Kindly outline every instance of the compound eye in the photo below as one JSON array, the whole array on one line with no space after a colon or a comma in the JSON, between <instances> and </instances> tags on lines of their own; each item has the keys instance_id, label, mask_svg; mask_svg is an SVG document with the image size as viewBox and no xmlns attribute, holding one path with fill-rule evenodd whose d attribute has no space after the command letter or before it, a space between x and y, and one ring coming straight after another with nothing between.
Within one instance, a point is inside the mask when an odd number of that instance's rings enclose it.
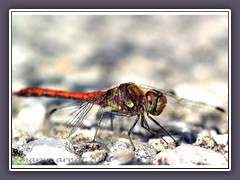
<instances>
[{"instance_id":1,"label":"compound eye","mask_svg":"<svg viewBox=\"0 0 240 180\"><path fill-rule=\"evenodd\" d=\"M145 96L146 96L147 101L146 106L147 112L151 113L149 114L154 114L156 110L157 102L157 95L156 93L152 91L148 91Z\"/></svg>"},{"instance_id":2,"label":"compound eye","mask_svg":"<svg viewBox=\"0 0 240 180\"><path fill-rule=\"evenodd\" d=\"M144 95L146 96L146 100L147 100L145 108L146 108L147 112L153 115L159 115L161 114L163 110L166 105L167 101L165 96L160 92L149 91Z\"/></svg>"}]
</instances>

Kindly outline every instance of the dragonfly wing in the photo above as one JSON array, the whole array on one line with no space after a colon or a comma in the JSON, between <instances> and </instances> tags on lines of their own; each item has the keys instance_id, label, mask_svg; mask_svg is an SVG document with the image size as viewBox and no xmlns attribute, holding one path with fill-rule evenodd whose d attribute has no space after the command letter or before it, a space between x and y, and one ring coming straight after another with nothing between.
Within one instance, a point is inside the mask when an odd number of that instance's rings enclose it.
<instances>
[{"instance_id":1,"label":"dragonfly wing","mask_svg":"<svg viewBox=\"0 0 240 180\"><path fill-rule=\"evenodd\" d=\"M170 92L163 92L167 97L168 102L166 107L165 107L164 111L161 115L161 119L165 121L165 125L167 125L175 129L174 126L178 127L183 128L184 131L188 129L188 130L195 127L191 125L200 125L197 127L200 127L222 129L222 125L227 123L228 121L227 112L222 108L215 106L210 105L205 103L192 101L187 99L181 98L174 94Z\"/></svg>"},{"instance_id":2,"label":"dragonfly wing","mask_svg":"<svg viewBox=\"0 0 240 180\"><path fill-rule=\"evenodd\" d=\"M220 122L226 123L228 120L227 114L228 114L223 108L216 106L214 106L201 102L192 101L187 99L182 98L178 96L177 96L175 92L170 90L156 89L158 91L164 94L167 98L167 104L163 111L161 115L154 118L161 120L162 125L167 125L171 126L175 123L180 125L185 122L189 125L192 124L198 124L203 125L207 127L215 127L215 125L220 124L222 124ZM155 88L147 86L143 86L144 91L155 91Z\"/></svg>"},{"instance_id":3,"label":"dragonfly wing","mask_svg":"<svg viewBox=\"0 0 240 180\"><path fill-rule=\"evenodd\" d=\"M176 94L173 90L169 90L157 89L158 90L164 94L164 95L168 97L168 102L173 102L178 104L178 106L181 106L185 108L189 108L201 109L207 109L211 111L218 111L220 113L225 113L225 110L221 107L217 106L213 106L203 102L200 102L192 101L188 99L182 98L176 95ZM141 85L145 91L151 90L155 90L156 89L150 86L142 85Z\"/></svg>"},{"instance_id":4,"label":"dragonfly wing","mask_svg":"<svg viewBox=\"0 0 240 180\"><path fill-rule=\"evenodd\" d=\"M84 120L86 116L92 108L94 104L90 103L92 102L83 101L79 101L79 102L73 104L67 105L57 108L53 109L50 113L49 111L47 118L52 122L63 124L65 124L70 131L70 132L65 134L64 138L66 138L70 136L82 125Z\"/></svg>"},{"instance_id":5,"label":"dragonfly wing","mask_svg":"<svg viewBox=\"0 0 240 180\"><path fill-rule=\"evenodd\" d=\"M182 98L178 96L172 91L167 91L161 90L163 93L164 94L169 97L176 101L179 105L182 105L189 108L202 108L214 111L219 111L221 113L225 113L225 110L222 108L217 106L213 106L203 102L197 102Z\"/></svg>"}]
</instances>

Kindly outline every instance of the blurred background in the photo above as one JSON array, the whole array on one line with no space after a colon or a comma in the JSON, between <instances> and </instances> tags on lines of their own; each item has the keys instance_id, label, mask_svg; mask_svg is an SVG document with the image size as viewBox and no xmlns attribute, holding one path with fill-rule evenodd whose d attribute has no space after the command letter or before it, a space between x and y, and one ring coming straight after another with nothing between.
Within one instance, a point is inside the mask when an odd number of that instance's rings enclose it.
<instances>
[{"instance_id":1,"label":"blurred background","mask_svg":"<svg viewBox=\"0 0 240 180\"><path fill-rule=\"evenodd\" d=\"M179 96L198 101L203 101L209 104L216 105L228 108L228 16L220 15L142 15L123 16L113 15L109 16L105 15L62 15L12 15L12 90L16 91L24 87L35 86L65 90L80 91L89 91L106 88L126 82L134 82L138 84L151 86L157 89L174 89ZM37 109L35 119L38 112L45 112L44 107L40 107L38 102L45 100L27 99L13 98L13 112L17 111L15 106L26 106L28 101L31 107ZM29 111L24 113L30 115Z\"/></svg>"}]
</instances>

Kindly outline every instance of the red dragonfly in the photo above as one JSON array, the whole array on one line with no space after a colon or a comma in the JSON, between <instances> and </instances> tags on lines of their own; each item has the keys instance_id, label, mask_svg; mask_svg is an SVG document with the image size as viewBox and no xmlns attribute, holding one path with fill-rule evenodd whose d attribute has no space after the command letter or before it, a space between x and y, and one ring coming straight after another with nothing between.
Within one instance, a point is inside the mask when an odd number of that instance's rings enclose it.
<instances>
[{"instance_id":1,"label":"red dragonfly","mask_svg":"<svg viewBox=\"0 0 240 180\"><path fill-rule=\"evenodd\" d=\"M170 91L158 90L149 87L139 86L134 83L130 82L131 83L124 83L114 87L105 90L101 90L90 92L74 92L57 90L40 88L36 87L23 89L13 93L17 96L32 97L40 97L42 96L54 98L58 98L73 99L79 102L75 105L77 108L69 114L69 118L68 122L71 122L76 128L82 125L84 119L93 106L94 105L98 105L100 108L105 110L105 112L101 114L93 141L95 141L96 135L101 123L102 119L110 114L112 118L115 115L119 116L123 116L127 117L136 116L134 123L128 131L128 136L131 144L135 151L135 147L130 136L133 129L139 120L141 121L141 126L152 134L157 135L157 133L150 128L147 122L147 118L153 122L165 132L169 136L172 138L176 145L178 144L176 140L171 136L169 132L162 127L152 116L159 116L163 111L167 104L167 96L174 99L180 103L185 103L197 106L207 106L220 112L224 112L224 109L220 108L221 107L210 106L203 103L202 104L192 101L180 98ZM59 111L61 111L61 108L58 109L56 108L49 113L49 118L55 114ZM76 129L73 128L70 133L71 135ZM166 141L162 138L166 143Z\"/></svg>"}]
</instances>

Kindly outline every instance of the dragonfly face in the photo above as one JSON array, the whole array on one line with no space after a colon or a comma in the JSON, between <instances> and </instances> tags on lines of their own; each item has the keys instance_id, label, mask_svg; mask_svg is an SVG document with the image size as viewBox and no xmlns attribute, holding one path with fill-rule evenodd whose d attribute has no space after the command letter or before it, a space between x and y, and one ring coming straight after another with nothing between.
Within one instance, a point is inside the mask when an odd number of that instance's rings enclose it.
<instances>
[{"instance_id":1,"label":"dragonfly face","mask_svg":"<svg viewBox=\"0 0 240 180\"><path fill-rule=\"evenodd\" d=\"M145 107L147 112L151 114L152 115L157 116L161 114L167 103L167 99L161 92L157 91L154 91L150 90L152 91L147 91L145 95L146 99Z\"/></svg>"}]
</instances>

